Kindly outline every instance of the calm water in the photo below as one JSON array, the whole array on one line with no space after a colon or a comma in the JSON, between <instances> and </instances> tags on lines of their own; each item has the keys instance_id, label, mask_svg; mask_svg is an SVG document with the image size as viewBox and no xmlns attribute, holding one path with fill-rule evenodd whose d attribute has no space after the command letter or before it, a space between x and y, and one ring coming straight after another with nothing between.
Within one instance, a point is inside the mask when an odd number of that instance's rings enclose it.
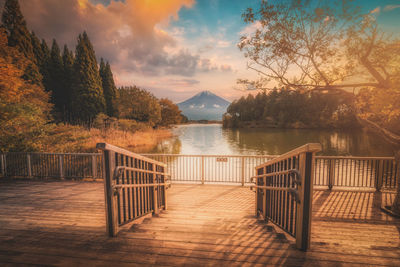
<instances>
[{"instance_id":1,"label":"calm water","mask_svg":"<svg viewBox=\"0 0 400 267\"><path fill-rule=\"evenodd\" d=\"M282 154L306 143L314 142L321 143L323 148L322 155L341 155L364 156L392 156L393 152L390 144L378 136L362 130L352 131L321 130L313 129L223 129L220 124L192 124L188 125L180 125L173 129L175 137L161 142L153 152L158 153L189 154L232 154L255 155L267 154L271 155Z\"/></svg>"}]
</instances>

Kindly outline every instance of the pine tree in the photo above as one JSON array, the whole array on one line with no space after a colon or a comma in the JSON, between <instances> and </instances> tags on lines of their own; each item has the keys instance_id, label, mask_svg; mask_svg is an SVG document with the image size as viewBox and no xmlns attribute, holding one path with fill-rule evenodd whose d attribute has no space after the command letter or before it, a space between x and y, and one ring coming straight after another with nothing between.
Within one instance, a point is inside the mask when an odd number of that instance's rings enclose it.
<instances>
[{"instance_id":1,"label":"pine tree","mask_svg":"<svg viewBox=\"0 0 400 267\"><path fill-rule=\"evenodd\" d=\"M103 59L101 59L100 68L100 74L102 81L103 88L106 105L106 114L111 117L115 117L117 112L114 106L115 104L116 95L117 89L114 81L113 76L109 62L105 64Z\"/></svg>"},{"instance_id":2,"label":"pine tree","mask_svg":"<svg viewBox=\"0 0 400 267\"><path fill-rule=\"evenodd\" d=\"M33 51L35 58L35 62L39 69L40 71L40 67L43 63L43 58L44 56L40 41L33 31L31 33L31 39Z\"/></svg>"},{"instance_id":3,"label":"pine tree","mask_svg":"<svg viewBox=\"0 0 400 267\"><path fill-rule=\"evenodd\" d=\"M55 39L53 39L52 48L51 48L49 64L48 63L49 81L49 88L51 92L52 100L53 105L54 103L55 110L57 115L56 118L60 119L65 112L66 108L66 96L64 90L63 82L64 76L64 68L60 50L58 45Z\"/></svg>"},{"instance_id":4,"label":"pine tree","mask_svg":"<svg viewBox=\"0 0 400 267\"><path fill-rule=\"evenodd\" d=\"M7 32L8 38L8 46L15 47L21 52L29 59L33 61L35 59L31 40L31 36L27 28L26 22L21 12L18 0L6 0L3 11L2 17L2 21L5 28Z\"/></svg>"},{"instance_id":5,"label":"pine tree","mask_svg":"<svg viewBox=\"0 0 400 267\"><path fill-rule=\"evenodd\" d=\"M18 0L6 0L3 10L2 19L3 27L5 28L8 39L8 46L14 47L24 55L29 62L26 66L24 73L21 77L26 81L31 84L36 85L43 87L42 82L42 76L36 64L36 59L33 48L32 42L31 35L27 28L26 22L21 12Z\"/></svg>"},{"instance_id":6,"label":"pine tree","mask_svg":"<svg viewBox=\"0 0 400 267\"><path fill-rule=\"evenodd\" d=\"M63 86L63 90L65 94L66 100L65 110L63 116L64 123L65 122L71 122L71 108L72 88L73 74L74 56L71 50L70 52L68 48L65 44L64 46L62 59L64 70Z\"/></svg>"},{"instance_id":7,"label":"pine tree","mask_svg":"<svg viewBox=\"0 0 400 267\"><path fill-rule=\"evenodd\" d=\"M77 123L84 123L90 127L96 115L101 112L105 112L105 102L101 80L94 50L86 32L78 36L78 43L76 47L74 67L73 96L72 105L74 118Z\"/></svg>"},{"instance_id":8,"label":"pine tree","mask_svg":"<svg viewBox=\"0 0 400 267\"><path fill-rule=\"evenodd\" d=\"M41 49L42 53L41 62L37 63L39 64L39 70L43 77L43 83L44 87L47 92L51 91L50 84L49 64L50 60L50 51L48 46L45 40L43 38L41 44Z\"/></svg>"}]
</instances>

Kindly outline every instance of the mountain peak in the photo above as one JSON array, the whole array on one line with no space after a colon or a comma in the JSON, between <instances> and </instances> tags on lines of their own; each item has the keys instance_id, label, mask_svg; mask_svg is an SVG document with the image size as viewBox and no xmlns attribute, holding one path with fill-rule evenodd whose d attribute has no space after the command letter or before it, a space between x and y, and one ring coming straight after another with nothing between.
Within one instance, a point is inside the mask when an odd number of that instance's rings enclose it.
<instances>
[{"instance_id":1,"label":"mountain peak","mask_svg":"<svg viewBox=\"0 0 400 267\"><path fill-rule=\"evenodd\" d=\"M183 114L187 116L190 120L221 120L223 115L226 111L227 107L229 106L230 102L222 98L207 90L198 93L194 96L178 104L179 108L182 110Z\"/></svg>"},{"instance_id":2,"label":"mountain peak","mask_svg":"<svg viewBox=\"0 0 400 267\"><path fill-rule=\"evenodd\" d=\"M211 92L207 90L204 91L202 91L196 94L194 97L199 96L203 96L214 95L216 95Z\"/></svg>"}]
</instances>

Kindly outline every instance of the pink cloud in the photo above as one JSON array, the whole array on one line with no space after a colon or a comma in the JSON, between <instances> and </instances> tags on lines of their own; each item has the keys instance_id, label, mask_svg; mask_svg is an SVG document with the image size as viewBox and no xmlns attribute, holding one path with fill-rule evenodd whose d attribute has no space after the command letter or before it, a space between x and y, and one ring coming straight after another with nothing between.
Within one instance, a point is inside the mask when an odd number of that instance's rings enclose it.
<instances>
[{"instance_id":1,"label":"pink cloud","mask_svg":"<svg viewBox=\"0 0 400 267\"><path fill-rule=\"evenodd\" d=\"M370 14L375 14L376 12L376 14L380 13L380 7L379 6L374 9L370 11Z\"/></svg>"}]
</instances>

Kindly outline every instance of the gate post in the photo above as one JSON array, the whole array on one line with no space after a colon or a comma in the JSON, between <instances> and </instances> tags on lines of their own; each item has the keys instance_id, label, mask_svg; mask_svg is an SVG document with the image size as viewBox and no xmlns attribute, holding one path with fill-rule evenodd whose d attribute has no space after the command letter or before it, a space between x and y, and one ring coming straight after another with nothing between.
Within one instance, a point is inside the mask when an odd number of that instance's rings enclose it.
<instances>
[{"instance_id":1,"label":"gate post","mask_svg":"<svg viewBox=\"0 0 400 267\"><path fill-rule=\"evenodd\" d=\"M302 250L306 251L310 247L311 231L312 207L313 178L314 160L314 152L300 153L299 166L299 170L301 178L301 182L298 186L298 190L300 202L297 206L297 214L296 237L296 247Z\"/></svg>"},{"instance_id":2,"label":"gate post","mask_svg":"<svg viewBox=\"0 0 400 267\"><path fill-rule=\"evenodd\" d=\"M261 191L263 194L263 215L263 220L267 220L267 189L265 188ZM267 177L265 176L261 179L263 179L263 186L267 186ZM267 167L263 167L263 174L268 174Z\"/></svg>"},{"instance_id":3,"label":"gate post","mask_svg":"<svg viewBox=\"0 0 400 267\"><path fill-rule=\"evenodd\" d=\"M259 190L257 186L258 186L258 179L259 178L255 177L255 187L256 185L255 190L255 216L258 217L258 204L259 206L258 200L258 196L259 192L258 192ZM255 172L254 170L255 176L259 175L258 174L258 172L256 167L254 167Z\"/></svg>"},{"instance_id":4,"label":"gate post","mask_svg":"<svg viewBox=\"0 0 400 267\"><path fill-rule=\"evenodd\" d=\"M116 236L118 229L118 221L117 214L114 213L117 211L117 203L115 199L113 188L113 173L115 169L115 152L108 150L104 150L103 158L104 174L104 188L105 196L106 218L106 225L107 231L109 236L112 237Z\"/></svg>"},{"instance_id":5,"label":"gate post","mask_svg":"<svg viewBox=\"0 0 400 267\"><path fill-rule=\"evenodd\" d=\"M8 154L3 154L3 173L4 177L7 177L7 159L6 155Z\"/></svg>"},{"instance_id":6,"label":"gate post","mask_svg":"<svg viewBox=\"0 0 400 267\"><path fill-rule=\"evenodd\" d=\"M331 190L333 186L334 180L335 163L335 159L329 159L329 169L328 180L329 178L328 182L328 186L329 190Z\"/></svg>"},{"instance_id":7,"label":"gate post","mask_svg":"<svg viewBox=\"0 0 400 267\"><path fill-rule=\"evenodd\" d=\"M159 187L161 191L161 187L162 188L164 204L164 210L166 210L168 206L167 195L167 186L166 184L167 180L165 175L160 175L162 179L161 180L164 185ZM162 170L164 174L166 171L166 167L162 167Z\"/></svg>"},{"instance_id":8,"label":"gate post","mask_svg":"<svg viewBox=\"0 0 400 267\"><path fill-rule=\"evenodd\" d=\"M32 178L32 171L31 158L31 154L27 153L27 168L28 174L27 172L28 178Z\"/></svg>"},{"instance_id":9,"label":"gate post","mask_svg":"<svg viewBox=\"0 0 400 267\"><path fill-rule=\"evenodd\" d=\"M376 185L375 183L376 189L376 191L380 192L383 182L383 170L384 164L383 160L379 160L378 163L378 167L376 179Z\"/></svg>"},{"instance_id":10,"label":"gate post","mask_svg":"<svg viewBox=\"0 0 400 267\"><path fill-rule=\"evenodd\" d=\"M60 178L64 178L64 174L63 161L64 156L63 155L59 155L59 174Z\"/></svg>"},{"instance_id":11,"label":"gate post","mask_svg":"<svg viewBox=\"0 0 400 267\"><path fill-rule=\"evenodd\" d=\"M4 178L5 175L4 174L4 160L3 158L4 154L2 153L0 153L0 168L1 166L0 170L1 174Z\"/></svg>"},{"instance_id":12,"label":"gate post","mask_svg":"<svg viewBox=\"0 0 400 267\"><path fill-rule=\"evenodd\" d=\"M158 185L159 183L158 178L156 173L157 171L157 165L153 163L152 165L153 177L153 210L153 214L157 214L159 213L158 200L158 194L159 190Z\"/></svg>"},{"instance_id":13,"label":"gate post","mask_svg":"<svg viewBox=\"0 0 400 267\"><path fill-rule=\"evenodd\" d=\"M96 158L97 156L96 155L92 155L92 173L93 179L97 178L97 158Z\"/></svg>"}]
</instances>

